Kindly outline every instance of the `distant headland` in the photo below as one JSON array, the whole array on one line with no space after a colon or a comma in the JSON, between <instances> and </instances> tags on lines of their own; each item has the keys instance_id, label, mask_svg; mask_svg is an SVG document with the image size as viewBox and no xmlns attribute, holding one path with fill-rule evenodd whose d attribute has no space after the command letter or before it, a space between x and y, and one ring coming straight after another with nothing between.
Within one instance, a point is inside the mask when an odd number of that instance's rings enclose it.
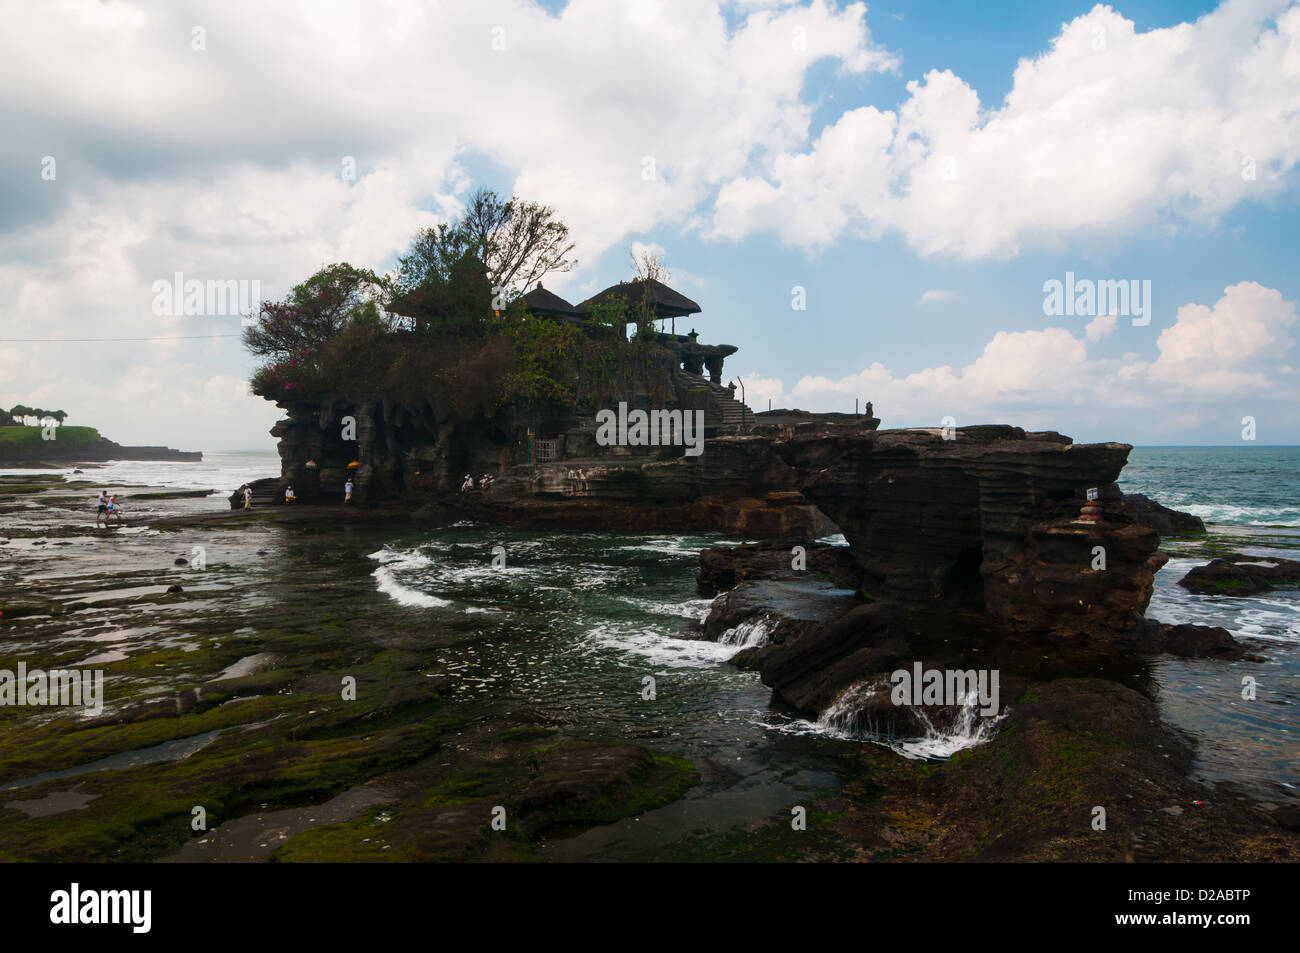
<instances>
[{"instance_id":1,"label":"distant headland","mask_svg":"<svg viewBox=\"0 0 1300 953\"><path fill-rule=\"evenodd\" d=\"M18 404L8 410L0 409L0 465L11 467L34 467L72 463L93 463L114 460L153 461L202 461L202 453L198 451L181 451L162 446L124 446L102 436L96 428L85 426L69 426L64 423L68 415L63 410L51 411Z\"/></svg>"}]
</instances>

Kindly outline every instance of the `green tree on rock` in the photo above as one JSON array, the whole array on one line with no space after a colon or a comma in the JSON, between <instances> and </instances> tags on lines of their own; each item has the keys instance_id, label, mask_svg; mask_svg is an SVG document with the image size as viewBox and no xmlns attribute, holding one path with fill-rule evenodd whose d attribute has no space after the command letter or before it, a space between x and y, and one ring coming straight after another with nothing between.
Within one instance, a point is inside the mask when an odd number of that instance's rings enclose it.
<instances>
[{"instance_id":1,"label":"green tree on rock","mask_svg":"<svg viewBox=\"0 0 1300 953\"><path fill-rule=\"evenodd\" d=\"M254 354L276 361L295 359L306 360L345 328L355 325L385 326L388 321L383 306L390 293L387 281L367 269L356 268L346 263L337 263L326 267L292 289L283 302L263 302L257 323L244 330L243 343Z\"/></svg>"}]
</instances>

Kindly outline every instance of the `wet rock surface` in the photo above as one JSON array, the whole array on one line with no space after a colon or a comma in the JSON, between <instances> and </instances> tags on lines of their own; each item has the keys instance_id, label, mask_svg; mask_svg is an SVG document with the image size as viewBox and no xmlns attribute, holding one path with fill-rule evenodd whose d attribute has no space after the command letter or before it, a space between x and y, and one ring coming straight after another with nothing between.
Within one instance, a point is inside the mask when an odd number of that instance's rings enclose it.
<instances>
[{"instance_id":1,"label":"wet rock surface","mask_svg":"<svg viewBox=\"0 0 1300 953\"><path fill-rule=\"evenodd\" d=\"M1248 596L1271 591L1278 588L1293 588L1300 584L1300 561L1272 557L1266 558L1239 555L1217 558L1203 566L1195 567L1177 583L1192 592L1207 595L1234 596Z\"/></svg>"},{"instance_id":2,"label":"wet rock surface","mask_svg":"<svg viewBox=\"0 0 1300 953\"><path fill-rule=\"evenodd\" d=\"M1122 504L1124 512L1139 524L1154 529L1161 537L1204 534L1206 530L1203 520L1199 517L1169 508L1143 494L1134 493L1123 495Z\"/></svg>"},{"instance_id":3,"label":"wet rock surface","mask_svg":"<svg viewBox=\"0 0 1300 953\"><path fill-rule=\"evenodd\" d=\"M739 583L749 579L797 578L800 573L824 576L841 588L855 589L857 585L857 573L853 557L848 547L812 542L791 541L747 544L731 547L710 547L701 551L698 589L701 596L710 597L731 589ZM801 553L795 551L796 545L802 549Z\"/></svg>"},{"instance_id":4,"label":"wet rock surface","mask_svg":"<svg viewBox=\"0 0 1300 953\"><path fill-rule=\"evenodd\" d=\"M1057 432L1029 433L1011 426L958 427L949 440L939 431L905 430L866 432L856 429L797 435L776 445L777 452L799 472L799 489L841 528L856 558L865 594L880 598L960 602L980 607L1008 627L1032 631L1086 631L1096 638L1107 630L1124 631L1139 622L1151 595L1154 572L1164 563L1157 533L1125 516L1115 482L1132 448L1123 444L1077 445ZM1103 515L1096 523L1079 519L1089 488L1098 488ZM1104 570L1097 561L1099 546L1104 557Z\"/></svg>"}]
</instances>

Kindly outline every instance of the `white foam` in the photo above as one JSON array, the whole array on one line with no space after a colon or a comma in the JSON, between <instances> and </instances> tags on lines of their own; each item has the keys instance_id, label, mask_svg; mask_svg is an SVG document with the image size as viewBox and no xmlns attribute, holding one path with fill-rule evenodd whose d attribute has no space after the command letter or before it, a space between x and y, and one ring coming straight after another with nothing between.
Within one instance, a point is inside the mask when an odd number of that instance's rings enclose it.
<instances>
[{"instance_id":1,"label":"white foam","mask_svg":"<svg viewBox=\"0 0 1300 953\"><path fill-rule=\"evenodd\" d=\"M719 644L725 645L735 649L755 647L767 644L775 627L775 623L769 616L763 615L756 618L742 623L725 631L718 639Z\"/></svg>"},{"instance_id":2,"label":"white foam","mask_svg":"<svg viewBox=\"0 0 1300 953\"><path fill-rule=\"evenodd\" d=\"M590 632L592 643L636 656L657 665L672 668L712 668L736 655L737 646L704 640L689 640L666 635L648 627L608 622L596 625Z\"/></svg>"},{"instance_id":3,"label":"white foam","mask_svg":"<svg viewBox=\"0 0 1300 953\"><path fill-rule=\"evenodd\" d=\"M1193 502L1178 507L1201 518L1208 523L1214 523L1258 526L1263 525L1300 526L1300 508L1288 507L1249 506L1218 503L1199 503Z\"/></svg>"},{"instance_id":4,"label":"white foam","mask_svg":"<svg viewBox=\"0 0 1300 953\"><path fill-rule=\"evenodd\" d=\"M401 605L410 607L427 608L445 607L451 605L451 601L405 586L397 580L393 571L389 566L382 566L373 573L379 591L384 593Z\"/></svg>"},{"instance_id":5,"label":"white foam","mask_svg":"<svg viewBox=\"0 0 1300 953\"><path fill-rule=\"evenodd\" d=\"M950 730L935 729L921 708L914 709L926 726L926 735L919 739L895 742L889 746L907 758L915 760L946 759L960 751L977 745L987 740L991 736L993 727L1007 715L1010 709L1005 709L995 716L990 717L982 716L978 713L980 702L977 695L973 694L963 702L957 724Z\"/></svg>"},{"instance_id":6,"label":"white foam","mask_svg":"<svg viewBox=\"0 0 1300 953\"><path fill-rule=\"evenodd\" d=\"M863 681L855 684L840 693L815 722L800 718L783 724L764 724L766 728L787 734L828 736L842 740L866 742L881 745L910 760L927 760L946 759L960 751L990 740L994 726L1010 712L1007 708L994 717L980 716L978 697L973 696L964 701L956 725L950 729L936 729L921 708L913 709L927 729L925 735L913 738L897 738L874 729L869 722L863 725L860 712L862 702L881 688L880 684Z\"/></svg>"},{"instance_id":7,"label":"white foam","mask_svg":"<svg viewBox=\"0 0 1300 953\"><path fill-rule=\"evenodd\" d=\"M626 603L644 611L654 614L698 620L703 620L707 615L714 600L708 599L698 599L679 602L665 602L629 596L618 596L619 601Z\"/></svg>"},{"instance_id":8,"label":"white foam","mask_svg":"<svg viewBox=\"0 0 1300 953\"><path fill-rule=\"evenodd\" d=\"M646 540L641 543L622 546L618 549L625 551L635 551L684 556L697 555L701 547L682 537L671 537Z\"/></svg>"},{"instance_id":9,"label":"white foam","mask_svg":"<svg viewBox=\"0 0 1300 953\"><path fill-rule=\"evenodd\" d=\"M846 547L849 545L845 536L841 532L816 539L815 542L829 545Z\"/></svg>"}]
</instances>

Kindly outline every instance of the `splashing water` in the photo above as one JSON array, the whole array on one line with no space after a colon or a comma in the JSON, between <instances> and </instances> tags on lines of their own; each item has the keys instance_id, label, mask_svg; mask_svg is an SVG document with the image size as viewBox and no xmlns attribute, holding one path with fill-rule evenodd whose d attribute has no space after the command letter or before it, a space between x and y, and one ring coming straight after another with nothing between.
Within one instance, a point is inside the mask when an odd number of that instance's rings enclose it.
<instances>
[{"instance_id":1,"label":"splashing water","mask_svg":"<svg viewBox=\"0 0 1300 953\"><path fill-rule=\"evenodd\" d=\"M899 736L892 719L881 717L879 708L871 703L878 693L890 691L888 679L881 678L854 683L840 692L814 723L802 722L795 726L797 733L820 733L846 740L865 741L881 745L911 760L943 760L960 751L991 739L994 726L1006 716L1007 709L992 717L980 715L981 703L977 694L962 695L956 708L943 708L938 711L955 713L951 726L936 725L924 708L916 706L899 706L900 722L904 709L924 727L924 735L904 738Z\"/></svg>"},{"instance_id":2,"label":"splashing water","mask_svg":"<svg viewBox=\"0 0 1300 953\"><path fill-rule=\"evenodd\" d=\"M766 615L762 615L752 620L747 621L727 630L718 639L718 644L744 648L756 647L767 644L775 627L772 618Z\"/></svg>"},{"instance_id":3,"label":"splashing water","mask_svg":"<svg viewBox=\"0 0 1300 953\"><path fill-rule=\"evenodd\" d=\"M980 701L976 693L961 697L955 725L949 729L936 728L922 708L913 709L926 727L926 735L919 739L894 743L889 746L905 757L915 760L945 759L960 751L982 743L991 737L993 726L1005 717L1010 709L1005 709L993 717L979 715Z\"/></svg>"}]
</instances>

